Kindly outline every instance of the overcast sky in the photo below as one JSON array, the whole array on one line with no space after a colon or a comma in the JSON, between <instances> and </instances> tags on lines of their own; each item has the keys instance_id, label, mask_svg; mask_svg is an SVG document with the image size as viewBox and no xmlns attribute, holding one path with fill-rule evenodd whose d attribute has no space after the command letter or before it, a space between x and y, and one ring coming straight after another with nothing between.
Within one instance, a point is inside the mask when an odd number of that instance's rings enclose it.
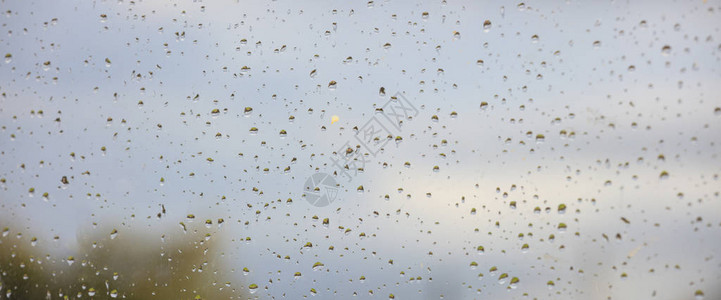
<instances>
[{"instance_id":1,"label":"overcast sky","mask_svg":"<svg viewBox=\"0 0 721 300\"><path fill-rule=\"evenodd\" d=\"M225 281L255 282L262 288L254 296L295 299L315 288L322 299L365 297L370 289L379 297L446 299L502 298L577 299L635 298L692 299L699 289L710 299L721 297L715 284L721 280L721 230L719 188L721 124L719 1L620 1L512 3L378 1L349 3L281 1L201 1L3 2L1 47L7 55L0 66L0 179L0 226L38 238L40 246L50 247L52 238L59 235L61 248L50 250L62 257L75 253L77 237L93 233L93 223L127 232L157 235L180 229L191 213L196 221L226 219L217 237L223 240L228 268L219 276ZM378 155L366 155L366 165L349 181L339 176L340 192L331 206L314 207L301 196L308 176L336 171L330 158L347 143L357 145L354 128L382 115L373 111L400 92L419 112L389 133L403 139L390 141ZM324 270L311 271L317 261L325 263ZM512 276L521 281L508 289ZM168 212L158 219L162 204Z\"/></svg>"}]
</instances>

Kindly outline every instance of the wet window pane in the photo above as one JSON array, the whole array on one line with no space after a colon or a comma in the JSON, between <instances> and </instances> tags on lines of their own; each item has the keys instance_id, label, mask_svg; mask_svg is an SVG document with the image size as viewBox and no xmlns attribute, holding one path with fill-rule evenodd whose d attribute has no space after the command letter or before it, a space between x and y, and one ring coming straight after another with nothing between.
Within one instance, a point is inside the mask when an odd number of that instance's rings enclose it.
<instances>
[{"instance_id":1,"label":"wet window pane","mask_svg":"<svg viewBox=\"0 0 721 300\"><path fill-rule=\"evenodd\" d=\"M721 192L719 146L721 142L721 22L719 1L547 1L533 2L423 1L86 1L5 1L0 4L0 169L0 299L299 299L309 297L334 299L721 299Z\"/></svg>"}]
</instances>

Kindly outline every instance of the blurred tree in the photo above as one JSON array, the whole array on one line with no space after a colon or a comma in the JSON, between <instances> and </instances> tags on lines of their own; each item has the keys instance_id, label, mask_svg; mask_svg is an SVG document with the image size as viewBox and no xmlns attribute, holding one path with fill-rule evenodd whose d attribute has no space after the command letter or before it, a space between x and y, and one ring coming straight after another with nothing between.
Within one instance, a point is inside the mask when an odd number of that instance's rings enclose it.
<instances>
[{"instance_id":1,"label":"blurred tree","mask_svg":"<svg viewBox=\"0 0 721 300\"><path fill-rule=\"evenodd\" d=\"M79 237L77 254L61 258L46 253L51 249L34 246L35 241L16 235L10 235L6 227L4 234L0 235L0 297L6 296L10 299L67 299L88 298L167 299L240 299L248 297L246 290L238 290L242 285L221 279L224 270L215 235L210 229L202 228L153 237L148 234L125 232L109 234L97 234L103 232L111 233L115 230L97 230L92 234Z\"/></svg>"}]
</instances>

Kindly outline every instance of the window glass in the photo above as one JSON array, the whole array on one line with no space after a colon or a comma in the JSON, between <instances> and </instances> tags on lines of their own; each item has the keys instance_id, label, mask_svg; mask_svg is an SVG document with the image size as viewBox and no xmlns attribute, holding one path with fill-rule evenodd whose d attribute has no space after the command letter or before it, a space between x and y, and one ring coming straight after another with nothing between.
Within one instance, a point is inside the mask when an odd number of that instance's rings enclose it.
<instances>
[{"instance_id":1,"label":"window glass","mask_svg":"<svg viewBox=\"0 0 721 300\"><path fill-rule=\"evenodd\" d=\"M719 1L387 1L26 1L1 1L0 64L0 299L302 299L368 299L721 299L721 198L719 144L721 140L721 22Z\"/></svg>"}]
</instances>

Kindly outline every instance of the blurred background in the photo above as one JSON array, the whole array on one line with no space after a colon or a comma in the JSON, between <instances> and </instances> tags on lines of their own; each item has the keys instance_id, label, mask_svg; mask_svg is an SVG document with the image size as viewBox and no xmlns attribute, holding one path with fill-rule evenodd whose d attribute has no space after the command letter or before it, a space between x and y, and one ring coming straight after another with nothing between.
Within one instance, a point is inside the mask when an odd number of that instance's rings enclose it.
<instances>
[{"instance_id":1,"label":"blurred background","mask_svg":"<svg viewBox=\"0 0 721 300\"><path fill-rule=\"evenodd\" d=\"M1 1L0 76L0 296L9 299L301 299L389 298L396 299L721 299L721 185L719 181L721 130L721 1L676 1L508 2L472 1L314 1ZM315 200L331 190L330 205ZM318 185L309 178L333 178Z\"/></svg>"}]
</instances>

